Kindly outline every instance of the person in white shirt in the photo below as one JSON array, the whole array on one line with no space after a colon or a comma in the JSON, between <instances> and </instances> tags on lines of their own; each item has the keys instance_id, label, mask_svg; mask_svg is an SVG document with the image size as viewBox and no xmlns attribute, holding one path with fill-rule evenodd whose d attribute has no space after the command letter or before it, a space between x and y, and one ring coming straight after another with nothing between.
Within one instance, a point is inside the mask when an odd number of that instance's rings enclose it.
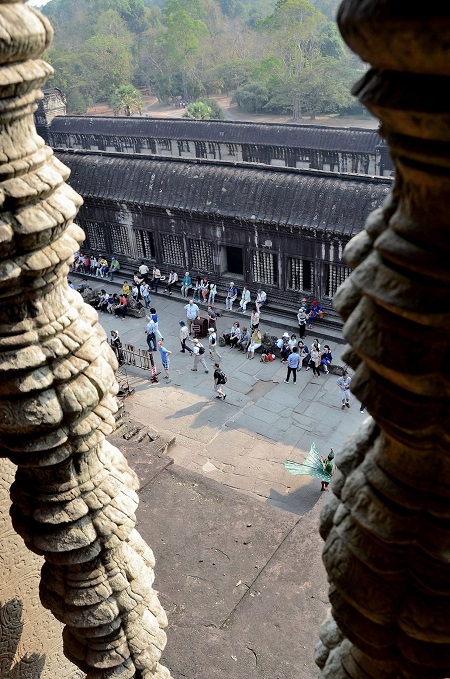
<instances>
[{"instance_id":1,"label":"person in white shirt","mask_svg":"<svg viewBox=\"0 0 450 679\"><path fill-rule=\"evenodd\" d=\"M340 389L340 395L342 403L341 409L345 411L345 407L350 408L349 397L350 399L350 388L351 378L345 370L342 376L337 380L337 384Z\"/></svg>"},{"instance_id":2,"label":"person in white shirt","mask_svg":"<svg viewBox=\"0 0 450 679\"><path fill-rule=\"evenodd\" d=\"M139 272L146 282L148 282L148 278L149 268L142 260L140 267L139 265Z\"/></svg>"},{"instance_id":3,"label":"person in white shirt","mask_svg":"<svg viewBox=\"0 0 450 679\"><path fill-rule=\"evenodd\" d=\"M95 256L95 255L91 257L90 264L90 274L94 276L95 275L96 275L98 264L98 260Z\"/></svg>"},{"instance_id":4,"label":"person in white shirt","mask_svg":"<svg viewBox=\"0 0 450 679\"><path fill-rule=\"evenodd\" d=\"M237 288L234 284L234 282L231 282L229 288L228 286L226 301L226 309L232 311L233 303L236 300L238 292Z\"/></svg>"},{"instance_id":5,"label":"person in white shirt","mask_svg":"<svg viewBox=\"0 0 450 679\"><path fill-rule=\"evenodd\" d=\"M209 328L208 332L209 336L208 338L209 348L209 354L211 359L214 360L213 355L213 354L219 358L221 360L221 356L218 351L217 346L217 338L216 333L213 328Z\"/></svg>"},{"instance_id":6,"label":"person in white shirt","mask_svg":"<svg viewBox=\"0 0 450 679\"><path fill-rule=\"evenodd\" d=\"M239 305L241 313L245 313L246 312L246 308L251 299L251 295L249 290L248 290L246 286L244 286L242 291L241 298Z\"/></svg>"},{"instance_id":7,"label":"person in white shirt","mask_svg":"<svg viewBox=\"0 0 450 679\"><path fill-rule=\"evenodd\" d=\"M214 305L215 299L215 297L217 293L217 287L215 283L210 283L209 286L208 304L210 305Z\"/></svg>"},{"instance_id":8,"label":"person in white shirt","mask_svg":"<svg viewBox=\"0 0 450 679\"><path fill-rule=\"evenodd\" d=\"M154 266L153 268L151 284L151 288L155 291L155 294L157 294L158 286L160 282L161 276L161 272L157 266Z\"/></svg>"},{"instance_id":9,"label":"person in white shirt","mask_svg":"<svg viewBox=\"0 0 450 679\"><path fill-rule=\"evenodd\" d=\"M198 318L199 314L199 307L194 302L192 298L187 305L183 308L186 310L187 318L187 323L189 330L189 334L193 333L192 332L192 325L194 321Z\"/></svg>"},{"instance_id":10,"label":"person in white shirt","mask_svg":"<svg viewBox=\"0 0 450 679\"><path fill-rule=\"evenodd\" d=\"M192 340L193 344L194 366L190 369L193 371L197 371L197 367L200 362L205 369L205 373L208 373L209 371L208 367L205 361L204 355L205 351L203 346L196 337Z\"/></svg>"},{"instance_id":11,"label":"person in white shirt","mask_svg":"<svg viewBox=\"0 0 450 679\"><path fill-rule=\"evenodd\" d=\"M265 305L267 300L267 296L266 292L261 289L257 291L256 304L257 310L260 311L261 307Z\"/></svg>"},{"instance_id":12,"label":"person in white shirt","mask_svg":"<svg viewBox=\"0 0 450 679\"><path fill-rule=\"evenodd\" d=\"M172 294L171 288L178 282L178 275L174 270L170 270L170 272L169 277L167 282L167 286L164 292L169 292L169 295L173 295Z\"/></svg>"}]
</instances>

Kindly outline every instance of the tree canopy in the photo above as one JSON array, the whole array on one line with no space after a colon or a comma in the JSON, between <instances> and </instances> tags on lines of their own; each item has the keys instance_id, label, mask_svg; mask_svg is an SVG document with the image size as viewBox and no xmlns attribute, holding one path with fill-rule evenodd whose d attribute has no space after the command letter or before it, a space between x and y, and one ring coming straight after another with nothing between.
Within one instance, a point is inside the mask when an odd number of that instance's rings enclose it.
<instances>
[{"instance_id":1,"label":"tree canopy","mask_svg":"<svg viewBox=\"0 0 450 679\"><path fill-rule=\"evenodd\" d=\"M120 98L146 86L164 102L176 98L198 102L213 94L232 93L235 101L240 107L257 112L268 111L315 116L321 113L339 113L352 105L349 90L351 83L361 76L361 66L344 46L334 22L339 0L51 0L42 9L55 26L55 42L46 56L57 72L49 84L60 87L66 94L69 113L83 113L91 105L100 101L113 101L115 110L124 111L124 106L117 108ZM130 100L127 111L135 112L140 109Z\"/></svg>"}]
</instances>

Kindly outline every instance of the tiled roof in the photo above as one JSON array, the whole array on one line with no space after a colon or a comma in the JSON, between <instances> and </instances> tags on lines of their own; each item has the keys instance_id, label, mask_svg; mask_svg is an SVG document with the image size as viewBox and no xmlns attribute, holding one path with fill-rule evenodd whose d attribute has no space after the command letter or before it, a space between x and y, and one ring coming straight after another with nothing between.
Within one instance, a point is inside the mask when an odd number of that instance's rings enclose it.
<instances>
[{"instance_id":1,"label":"tiled roof","mask_svg":"<svg viewBox=\"0 0 450 679\"><path fill-rule=\"evenodd\" d=\"M194 215L263 223L284 227L324 231L350 236L360 231L369 213L380 205L392 187L392 179L359 175L349 175L317 171L282 168L263 168L259 165L226 163L211 161L185 160L77 151L59 151L55 154L72 172L68 183L88 201L105 200L184 212Z\"/></svg>"},{"instance_id":2,"label":"tiled roof","mask_svg":"<svg viewBox=\"0 0 450 679\"><path fill-rule=\"evenodd\" d=\"M373 129L334 127L315 125L303 125L210 120L167 119L140 117L58 116L53 119L50 128L50 134L67 133L86 135L90 134L113 137L119 136L159 139L168 139L217 142L337 151L345 151L361 153L375 153L375 149L381 139L377 131Z\"/></svg>"}]
</instances>

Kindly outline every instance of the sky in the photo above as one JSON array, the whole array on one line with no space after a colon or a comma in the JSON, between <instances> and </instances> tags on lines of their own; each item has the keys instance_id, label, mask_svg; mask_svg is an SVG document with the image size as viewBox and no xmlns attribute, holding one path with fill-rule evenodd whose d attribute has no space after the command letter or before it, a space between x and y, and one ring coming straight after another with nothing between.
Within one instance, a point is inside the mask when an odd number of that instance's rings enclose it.
<instances>
[{"instance_id":1,"label":"sky","mask_svg":"<svg viewBox=\"0 0 450 679\"><path fill-rule=\"evenodd\" d=\"M32 6L39 7L45 5L50 0L29 0L28 4Z\"/></svg>"}]
</instances>

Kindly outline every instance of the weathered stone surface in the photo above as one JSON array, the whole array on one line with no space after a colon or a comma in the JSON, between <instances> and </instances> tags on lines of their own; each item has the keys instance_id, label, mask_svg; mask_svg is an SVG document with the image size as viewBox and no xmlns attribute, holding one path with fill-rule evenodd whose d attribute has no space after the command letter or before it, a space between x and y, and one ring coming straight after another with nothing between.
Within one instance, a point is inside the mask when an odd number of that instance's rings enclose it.
<instances>
[{"instance_id":1,"label":"weathered stone surface","mask_svg":"<svg viewBox=\"0 0 450 679\"><path fill-rule=\"evenodd\" d=\"M0 345L2 352L0 398L0 446L2 455L19 465L11 493L13 526L31 550L45 557L40 588L41 601L65 626L64 651L91 679L111 677L169 677L167 671L158 664L165 641L166 618L152 589L154 557L135 531L138 482L119 450L104 440L114 427L116 362L95 312L67 284L66 277L73 255L85 235L73 222L82 199L64 183L69 173L36 134L32 117L42 84L53 69L36 58L51 42L52 30L44 16L20 2L1 2L0 91L0 206Z\"/></svg>"},{"instance_id":2,"label":"weathered stone surface","mask_svg":"<svg viewBox=\"0 0 450 679\"><path fill-rule=\"evenodd\" d=\"M331 584L332 614L346 639L337 646L325 627L316 659L324 678L381 679L448 677L450 672L450 537L449 520L450 472L448 464L449 420L448 380L444 373L450 339L449 212L450 182L448 177L450 126L447 96L450 65L448 54L450 15L436 1L420 6L400 2L344 0L339 13L340 26L347 43L374 66L354 88L359 98L382 122L382 133L387 139L396 169L396 178L391 197L367 220L366 231L348 246L345 255L354 272L337 293L334 304L345 320L344 335L351 345L344 358L355 370L351 388L368 408L374 420L366 420L359 432L349 441L340 458L331 496L323 510L321 532L326 542L323 556Z\"/></svg>"}]
</instances>

